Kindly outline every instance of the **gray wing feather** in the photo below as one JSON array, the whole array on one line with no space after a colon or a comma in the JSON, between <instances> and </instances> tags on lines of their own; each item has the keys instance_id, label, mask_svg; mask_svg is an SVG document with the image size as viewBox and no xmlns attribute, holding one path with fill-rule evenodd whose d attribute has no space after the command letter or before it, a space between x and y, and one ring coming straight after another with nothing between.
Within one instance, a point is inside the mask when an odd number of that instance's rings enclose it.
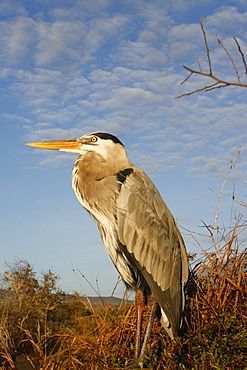
<instances>
[{"instance_id":1,"label":"gray wing feather","mask_svg":"<svg viewBox=\"0 0 247 370\"><path fill-rule=\"evenodd\" d=\"M188 267L187 256L183 240L176 223L166 204L150 179L143 171L135 167L133 173L127 177L126 181L122 185L120 193L117 203L118 236L120 241L134 257L140 266L142 272L151 290L155 295L161 307L167 316L176 336L181 321L181 313L183 309L183 300L182 283L186 282L188 278Z\"/></svg>"}]
</instances>

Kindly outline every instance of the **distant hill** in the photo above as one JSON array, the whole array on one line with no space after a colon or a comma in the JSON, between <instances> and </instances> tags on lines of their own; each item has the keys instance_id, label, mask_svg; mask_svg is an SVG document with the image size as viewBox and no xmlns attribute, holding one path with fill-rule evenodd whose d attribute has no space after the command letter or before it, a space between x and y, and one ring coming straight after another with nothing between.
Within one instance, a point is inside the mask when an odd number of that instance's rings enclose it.
<instances>
[{"instance_id":1,"label":"distant hill","mask_svg":"<svg viewBox=\"0 0 247 370\"><path fill-rule=\"evenodd\" d=\"M60 296L66 301L81 300L88 301L88 300L94 305L102 304L102 302L113 305L120 305L123 301L123 299L112 296L110 297L104 297L98 296L92 297L86 296L82 296L71 294L67 294L64 296ZM7 299L9 301L16 298L12 291L1 289L0 290L0 303ZM131 304L134 300L128 300L123 302L125 302L127 304Z\"/></svg>"},{"instance_id":2,"label":"distant hill","mask_svg":"<svg viewBox=\"0 0 247 370\"><path fill-rule=\"evenodd\" d=\"M102 301L108 304L116 305L120 305L123 302L123 299L115 297L105 297L97 296L95 297L80 297L81 299L86 300L91 300L89 301L93 304L101 304L102 302ZM134 301L132 300L124 300L124 301L126 304L130 304Z\"/></svg>"}]
</instances>

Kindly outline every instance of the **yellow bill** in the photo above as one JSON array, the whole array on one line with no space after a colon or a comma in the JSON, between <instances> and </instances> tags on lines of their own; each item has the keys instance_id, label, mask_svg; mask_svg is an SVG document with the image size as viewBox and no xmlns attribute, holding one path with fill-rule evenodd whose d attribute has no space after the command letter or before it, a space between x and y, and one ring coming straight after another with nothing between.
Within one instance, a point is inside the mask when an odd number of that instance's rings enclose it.
<instances>
[{"instance_id":1,"label":"yellow bill","mask_svg":"<svg viewBox=\"0 0 247 370\"><path fill-rule=\"evenodd\" d=\"M71 152L76 151L80 151L83 141L81 140L75 139L72 139L68 140L62 140L42 141L38 142L26 143L25 145L37 148L48 149L54 149L58 150Z\"/></svg>"}]
</instances>

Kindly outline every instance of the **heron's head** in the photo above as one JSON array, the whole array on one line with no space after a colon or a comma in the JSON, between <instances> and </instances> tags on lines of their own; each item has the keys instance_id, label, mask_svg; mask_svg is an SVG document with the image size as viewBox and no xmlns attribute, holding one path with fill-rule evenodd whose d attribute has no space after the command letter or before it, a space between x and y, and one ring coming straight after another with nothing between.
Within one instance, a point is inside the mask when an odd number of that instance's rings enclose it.
<instances>
[{"instance_id":1,"label":"heron's head","mask_svg":"<svg viewBox=\"0 0 247 370\"><path fill-rule=\"evenodd\" d=\"M101 132L97 132L95 133L87 134L79 138L66 140L59 140L47 141L35 142L26 144L26 145L38 148L47 149L54 149L59 150L64 152L75 153L81 155L91 151L101 155L106 162L111 161L115 158L116 162L118 157L123 159L125 158L128 160L127 154L124 146L118 138L113 135L107 133Z\"/></svg>"}]
</instances>

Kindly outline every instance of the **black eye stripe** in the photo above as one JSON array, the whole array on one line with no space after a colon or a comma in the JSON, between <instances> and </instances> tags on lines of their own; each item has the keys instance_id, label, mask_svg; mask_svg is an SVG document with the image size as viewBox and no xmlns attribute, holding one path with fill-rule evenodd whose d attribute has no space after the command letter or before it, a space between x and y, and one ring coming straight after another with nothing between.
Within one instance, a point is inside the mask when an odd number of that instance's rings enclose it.
<instances>
[{"instance_id":1,"label":"black eye stripe","mask_svg":"<svg viewBox=\"0 0 247 370\"><path fill-rule=\"evenodd\" d=\"M121 144L123 147L123 143L115 136L107 133L101 132L94 133L96 134L94 135L98 137L105 140L109 140L109 139L113 141L115 143Z\"/></svg>"}]
</instances>

